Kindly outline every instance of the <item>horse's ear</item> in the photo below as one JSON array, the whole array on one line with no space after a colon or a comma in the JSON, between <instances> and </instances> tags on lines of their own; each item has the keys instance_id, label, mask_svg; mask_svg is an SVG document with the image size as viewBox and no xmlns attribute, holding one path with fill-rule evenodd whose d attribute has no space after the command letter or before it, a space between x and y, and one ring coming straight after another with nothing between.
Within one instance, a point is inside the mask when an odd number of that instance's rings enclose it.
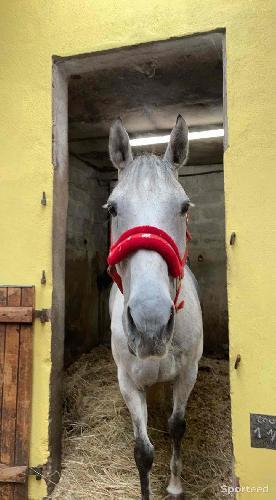
<instances>
[{"instance_id":1,"label":"horse's ear","mask_svg":"<svg viewBox=\"0 0 276 500\"><path fill-rule=\"evenodd\" d=\"M123 169L129 161L133 159L128 135L124 127L120 118L117 118L113 123L110 129L109 142L109 152L110 158L114 166L119 169Z\"/></svg>"},{"instance_id":2,"label":"horse's ear","mask_svg":"<svg viewBox=\"0 0 276 500\"><path fill-rule=\"evenodd\" d=\"M188 127L186 122L183 117L179 114L177 117L176 123L172 131L170 136L170 140L163 158L173 164L178 165L178 168L186 162L188 157L188 151L189 147L188 140Z\"/></svg>"}]
</instances>

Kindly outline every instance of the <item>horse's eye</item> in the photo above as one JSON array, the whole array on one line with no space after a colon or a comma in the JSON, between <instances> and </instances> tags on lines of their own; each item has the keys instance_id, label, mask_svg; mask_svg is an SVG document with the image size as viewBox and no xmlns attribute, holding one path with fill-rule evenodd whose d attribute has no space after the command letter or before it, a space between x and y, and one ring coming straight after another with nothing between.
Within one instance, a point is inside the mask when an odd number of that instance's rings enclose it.
<instances>
[{"instance_id":1,"label":"horse's eye","mask_svg":"<svg viewBox=\"0 0 276 500\"><path fill-rule=\"evenodd\" d=\"M117 209L115 204L113 203L108 203L107 208L108 211L111 216L113 217L117 216Z\"/></svg>"},{"instance_id":2,"label":"horse's eye","mask_svg":"<svg viewBox=\"0 0 276 500\"><path fill-rule=\"evenodd\" d=\"M184 215L186 214L188 210L190 205L190 201L186 201L182 203L181 210L181 214Z\"/></svg>"}]
</instances>

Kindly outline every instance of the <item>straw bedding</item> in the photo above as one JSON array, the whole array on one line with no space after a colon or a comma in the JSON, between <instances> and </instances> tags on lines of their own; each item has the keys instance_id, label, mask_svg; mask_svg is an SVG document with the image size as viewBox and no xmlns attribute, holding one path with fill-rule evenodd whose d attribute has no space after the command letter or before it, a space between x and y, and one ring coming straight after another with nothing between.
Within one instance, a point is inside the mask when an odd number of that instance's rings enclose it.
<instances>
[{"instance_id":1,"label":"straw bedding","mask_svg":"<svg viewBox=\"0 0 276 500\"><path fill-rule=\"evenodd\" d=\"M116 370L110 350L105 347L99 347L84 355L68 369L65 378L63 453L62 473L60 481L51 497L53 499L72 500L101 499L131 500L140 498L139 480L133 457L133 435L130 417L118 389ZM216 499L225 498L221 490L221 484L231 485L231 472L232 460L230 410L228 376L228 361L203 358L197 382L189 401L186 415L187 430L183 443L183 483L187 499ZM163 398L167 403L160 409L155 404L149 415L149 435L155 447L155 458L151 476L152 497L160 500L166 498L166 488L169 478L169 466L171 446L167 431L167 421L171 404L167 398Z\"/></svg>"}]
</instances>

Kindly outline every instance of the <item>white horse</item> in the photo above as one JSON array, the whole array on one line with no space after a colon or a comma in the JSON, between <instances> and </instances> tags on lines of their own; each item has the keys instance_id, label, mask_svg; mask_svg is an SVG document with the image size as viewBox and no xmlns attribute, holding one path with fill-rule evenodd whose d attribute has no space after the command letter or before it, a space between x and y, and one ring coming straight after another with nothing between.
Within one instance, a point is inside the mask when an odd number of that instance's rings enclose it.
<instances>
[{"instance_id":1,"label":"white horse","mask_svg":"<svg viewBox=\"0 0 276 500\"><path fill-rule=\"evenodd\" d=\"M147 433L147 413L146 388L160 382L173 381L173 410L169 422L169 431L172 441L171 476L167 490L171 499L179 499L184 498L180 475L182 470L181 451L181 442L185 429L184 415L188 398L197 378L198 362L202 354L203 334L201 309L198 296L196 281L190 269L186 266L180 294L178 300L184 300L184 308L178 310L174 301L176 292L177 280L170 275L168 264L161 252L146 248L137 248L122 259L116 266L116 272L122 281L123 295L115 283L110 293L110 305L112 340L112 353L118 369L118 379L121 392L132 418L135 440L134 455L140 478L142 500L150 499L150 488L149 477L154 455L154 450ZM165 154L162 159L153 155L147 155L133 158L128 135L119 118L111 125L109 144L110 159L119 171L118 183L108 199L106 206L112 216L112 241L114 242L129 229L142 226L158 228L164 231L174 241L181 256L185 255L186 245L186 216L190 202L184 190L178 181L177 165L183 165L188 155L188 129L185 121L179 114Z\"/></svg>"}]
</instances>

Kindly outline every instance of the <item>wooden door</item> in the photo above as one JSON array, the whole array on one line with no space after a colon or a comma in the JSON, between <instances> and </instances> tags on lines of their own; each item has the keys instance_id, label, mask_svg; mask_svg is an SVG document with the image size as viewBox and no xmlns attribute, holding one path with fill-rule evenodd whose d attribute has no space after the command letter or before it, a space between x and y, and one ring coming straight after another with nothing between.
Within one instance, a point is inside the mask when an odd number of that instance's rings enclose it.
<instances>
[{"instance_id":1,"label":"wooden door","mask_svg":"<svg viewBox=\"0 0 276 500\"><path fill-rule=\"evenodd\" d=\"M34 314L34 287L0 287L0 496L1 500L19 500L27 498L27 474L28 468L31 413L32 360L32 325Z\"/></svg>"}]
</instances>

